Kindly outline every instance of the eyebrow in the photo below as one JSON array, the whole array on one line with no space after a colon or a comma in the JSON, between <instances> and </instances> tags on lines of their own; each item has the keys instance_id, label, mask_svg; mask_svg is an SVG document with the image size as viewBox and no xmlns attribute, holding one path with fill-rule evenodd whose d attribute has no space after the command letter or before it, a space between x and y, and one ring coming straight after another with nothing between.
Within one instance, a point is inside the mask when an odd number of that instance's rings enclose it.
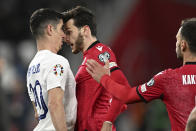
<instances>
[{"instance_id":1,"label":"eyebrow","mask_svg":"<svg viewBox=\"0 0 196 131\"><path fill-rule=\"evenodd\" d=\"M68 27L63 28L66 30L71 29Z\"/></svg>"}]
</instances>

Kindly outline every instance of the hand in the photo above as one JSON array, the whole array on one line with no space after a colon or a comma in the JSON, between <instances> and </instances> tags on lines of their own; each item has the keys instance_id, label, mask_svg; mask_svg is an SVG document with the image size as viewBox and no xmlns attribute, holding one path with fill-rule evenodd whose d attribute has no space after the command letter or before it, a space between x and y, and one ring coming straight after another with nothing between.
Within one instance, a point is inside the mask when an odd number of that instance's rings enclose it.
<instances>
[{"instance_id":1,"label":"hand","mask_svg":"<svg viewBox=\"0 0 196 131\"><path fill-rule=\"evenodd\" d=\"M101 131L112 131L112 123L104 122L102 127Z\"/></svg>"},{"instance_id":2,"label":"hand","mask_svg":"<svg viewBox=\"0 0 196 131\"><path fill-rule=\"evenodd\" d=\"M106 61L105 65L104 67L94 60L90 59L88 59L86 65L87 65L86 69L89 74L98 82L100 83L100 81L102 77L103 76L107 74L108 75L110 75L109 62L110 61Z\"/></svg>"}]
</instances>

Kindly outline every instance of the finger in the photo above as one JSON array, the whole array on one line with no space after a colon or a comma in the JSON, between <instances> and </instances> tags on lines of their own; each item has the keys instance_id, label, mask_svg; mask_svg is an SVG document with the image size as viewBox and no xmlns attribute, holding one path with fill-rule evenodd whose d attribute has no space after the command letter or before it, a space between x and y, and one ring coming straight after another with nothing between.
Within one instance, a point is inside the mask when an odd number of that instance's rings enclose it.
<instances>
[{"instance_id":1,"label":"finger","mask_svg":"<svg viewBox=\"0 0 196 131\"><path fill-rule=\"evenodd\" d=\"M93 74L93 72L87 67L86 69L88 73L92 76Z\"/></svg>"},{"instance_id":2,"label":"finger","mask_svg":"<svg viewBox=\"0 0 196 131\"><path fill-rule=\"evenodd\" d=\"M107 69L109 69L109 61L108 59L105 63L104 67Z\"/></svg>"},{"instance_id":3,"label":"finger","mask_svg":"<svg viewBox=\"0 0 196 131\"><path fill-rule=\"evenodd\" d=\"M95 65L94 62L94 60L90 59L88 61L87 59L86 65L87 63L89 67L90 65L93 69Z\"/></svg>"},{"instance_id":4,"label":"finger","mask_svg":"<svg viewBox=\"0 0 196 131\"><path fill-rule=\"evenodd\" d=\"M93 64L88 62L87 64L86 62L86 66L91 70L94 70L94 68Z\"/></svg>"},{"instance_id":5,"label":"finger","mask_svg":"<svg viewBox=\"0 0 196 131\"><path fill-rule=\"evenodd\" d=\"M97 61L93 60L94 59L90 59L88 60L87 61L87 62L93 65L97 65L98 64Z\"/></svg>"}]
</instances>

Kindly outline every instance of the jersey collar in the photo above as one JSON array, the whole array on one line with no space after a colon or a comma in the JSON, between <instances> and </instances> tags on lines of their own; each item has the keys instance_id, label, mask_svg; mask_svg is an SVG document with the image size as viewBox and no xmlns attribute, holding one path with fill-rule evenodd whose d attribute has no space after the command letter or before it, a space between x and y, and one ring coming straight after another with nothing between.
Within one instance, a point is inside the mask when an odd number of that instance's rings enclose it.
<instances>
[{"instance_id":1,"label":"jersey collar","mask_svg":"<svg viewBox=\"0 0 196 131\"><path fill-rule=\"evenodd\" d=\"M89 46L87 50L88 50L97 44L100 43L98 40L96 41Z\"/></svg>"},{"instance_id":2,"label":"jersey collar","mask_svg":"<svg viewBox=\"0 0 196 131\"><path fill-rule=\"evenodd\" d=\"M185 65L189 65L196 64L196 62L186 62Z\"/></svg>"}]
</instances>

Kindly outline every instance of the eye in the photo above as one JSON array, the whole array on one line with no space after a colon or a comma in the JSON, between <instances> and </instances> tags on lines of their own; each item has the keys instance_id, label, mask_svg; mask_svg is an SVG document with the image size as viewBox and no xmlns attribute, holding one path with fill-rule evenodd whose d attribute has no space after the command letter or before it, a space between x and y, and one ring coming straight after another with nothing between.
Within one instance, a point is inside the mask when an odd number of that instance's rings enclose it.
<instances>
[{"instance_id":1,"label":"eye","mask_svg":"<svg viewBox=\"0 0 196 131\"><path fill-rule=\"evenodd\" d=\"M65 33L66 35L70 35L71 33L71 31L70 30L66 30Z\"/></svg>"}]
</instances>

